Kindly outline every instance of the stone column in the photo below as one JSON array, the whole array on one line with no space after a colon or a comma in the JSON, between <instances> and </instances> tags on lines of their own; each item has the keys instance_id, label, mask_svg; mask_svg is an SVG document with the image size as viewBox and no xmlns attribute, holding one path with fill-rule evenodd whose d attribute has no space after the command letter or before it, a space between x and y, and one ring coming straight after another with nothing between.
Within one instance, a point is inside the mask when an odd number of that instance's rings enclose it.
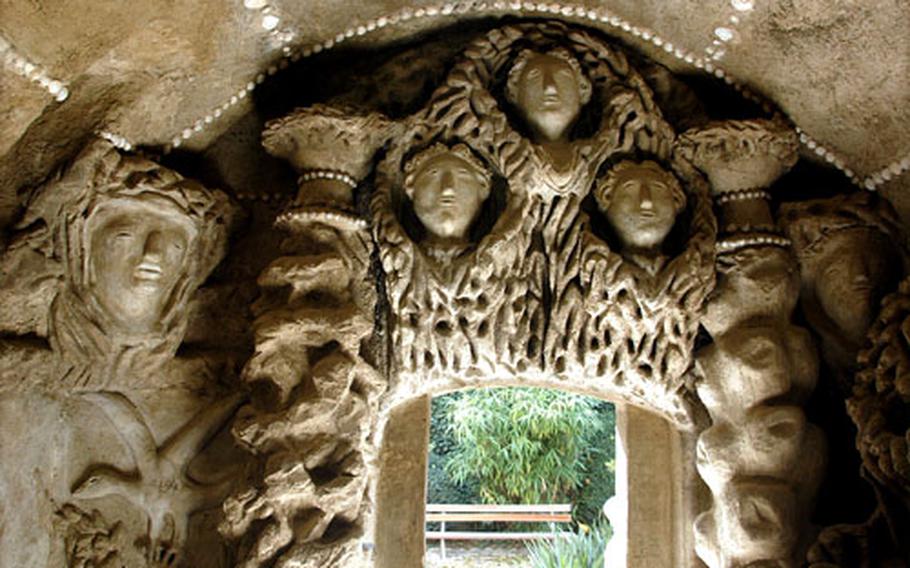
<instances>
[{"instance_id":1,"label":"stone column","mask_svg":"<svg viewBox=\"0 0 910 568\"><path fill-rule=\"evenodd\" d=\"M379 454L378 469L381 473L377 481L376 498L376 519L382 519L382 524L374 527L375 541L374 568L422 568L425 554L425 506L427 495L427 474L430 425L431 396L425 395L401 404L391 410L383 432L383 442Z\"/></svg>"},{"instance_id":2,"label":"stone column","mask_svg":"<svg viewBox=\"0 0 910 568\"><path fill-rule=\"evenodd\" d=\"M661 416L631 405L617 406L615 494L603 508L615 531L605 554L604 568L620 565L629 568L646 568L670 566L681 568L695 567L697 562L691 547L691 524L695 516L695 500L697 478L692 468L686 466L688 459L685 450L693 447L693 436L679 430Z\"/></svg>"},{"instance_id":3,"label":"stone column","mask_svg":"<svg viewBox=\"0 0 910 568\"><path fill-rule=\"evenodd\" d=\"M722 122L681 136L681 154L708 175L719 211L720 238L717 244L718 283L702 321L714 342L697 352L698 392L714 423L700 435L697 445L697 469L713 494L713 506L696 520L696 551L710 568L729 568L755 565L784 567L797 565L805 544L808 517L824 465L824 441L819 429L807 423L800 405L814 387L817 376L817 354L807 331L790 323L799 292L798 274L789 242L777 233L768 202L767 188L796 162L796 141L794 132L769 120Z\"/></svg>"},{"instance_id":4,"label":"stone column","mask_svg":"<svg viewBox=\"0 0 910 568\"><path fill-rule=\"evenodd\" d=\"M357 214L353 190L368 174L373 156L388 134L387 122L377 114L361 115L351 110L314 106L268 124L263 136L263 144L272 155L288 159L300 175L298 198L275 222L286 235L278 258L260 274L261 297L254 306L256 351L244 369L244 378L251 386L255 402L241 410L234 426L235 438L263 459L263 475L251 488L226 500L222 533L241 540L239 567L293 567L361 566L366 563L361 541L371 505L369 497L373 437L379 397L387 385L381 369L385 351L375 339L377 291L371 268L372 243L367 221Z\"/></svg>"}]
</instances>

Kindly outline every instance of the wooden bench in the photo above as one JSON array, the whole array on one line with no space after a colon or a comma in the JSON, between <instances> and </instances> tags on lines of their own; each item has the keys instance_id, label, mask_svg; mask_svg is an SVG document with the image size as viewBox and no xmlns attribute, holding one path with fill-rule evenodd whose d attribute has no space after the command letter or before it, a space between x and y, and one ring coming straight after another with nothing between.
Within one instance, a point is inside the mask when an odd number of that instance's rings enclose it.
<instances>
[{"instance_id":1,"label":"wooden bench","mask_svg":"<svg viewBox=\"0 0 910 568\"><path fill-rule=\"evenodd\" d=\"M445 540L522 540L551 539L558 535L555 523L568 523L572 521L571 512L572 504L538 505L427 504L425 518L426 522L440 522L440 531L426 531L426 538L430 540L440 540L442 559L446 558ZM479 531L446 531L446 522L525 522L550 523L551 532L501 532Z\"/></svg>"}]
</instances>

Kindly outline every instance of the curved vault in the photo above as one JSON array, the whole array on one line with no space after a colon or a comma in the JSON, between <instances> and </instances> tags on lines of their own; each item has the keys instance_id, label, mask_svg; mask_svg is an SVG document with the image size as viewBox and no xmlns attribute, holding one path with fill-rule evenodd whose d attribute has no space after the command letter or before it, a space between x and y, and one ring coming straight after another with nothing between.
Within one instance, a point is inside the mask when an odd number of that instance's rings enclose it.
<instances>
[{"instance_id":1,"label":"curved vault","mask_svg":"<svg viewBox=\"0 0 910 568\"><path fill-rule=\"evenodd\" d=\"M212 0L192 3L146 2L139 11L114 0L67 0L53 3L0 2L0 52L4 56L0 74L4 102L0 122L0 220L4 225L24 199L15 190L42 180L54 166L75 153L84 138L96 132L109 132L117 142L138 146L164 146L178 139L194 151L208 146L251 108L249 99L239 95L291 54L316 54L343 40L344 49L373 49L436 32L457 22L506 16L555 17L599 29L617 37L679 73L698 75L705 72L679 57L682 53L718 69L772 101L803 130L804 156L833 162L856 174L859 183L879 186L903 214L910 204L905 197L910 153L910 41L904 32L910 27L910 7L897 3L856 3L843 0L776 0L770 3L747 0L680 1L669 4L660 0L600 2L575 0L558 3L506 1L438 2L290 2L250 0L225 3ZM58 103L63 88L69 97ZM228 105L217 119L216 108Z\"/></svg>"}]
</instances>

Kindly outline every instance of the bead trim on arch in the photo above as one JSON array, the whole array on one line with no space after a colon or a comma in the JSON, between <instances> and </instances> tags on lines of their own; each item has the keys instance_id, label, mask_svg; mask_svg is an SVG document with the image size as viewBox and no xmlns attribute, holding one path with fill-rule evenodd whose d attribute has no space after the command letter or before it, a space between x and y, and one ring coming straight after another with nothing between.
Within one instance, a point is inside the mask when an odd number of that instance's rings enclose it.
<instances>
[{"instance_id":1,"label":"bead trim on arch","mask_svg":"<svg viewBox=\"0 0 910 568\"><path fill-rule=\"evenodd\" d=\"M605 8L589 8L558 3L511 0L470 0L416 8L404 8L387 16L382 16L354 25L328 39L296 48L282 44L280 59L258 74L224 102L175 136L164 149L166 154L202 131L234 106L240 103L267 78L286 68L293 62L327 51L348 40L368 35L378 30L412 20L478 13L514 12L536 14L548 14L562 17L577 18L613 28L617 31L649 42L681 61L723 80L746 99L761 106L764 112L772 115L776 112L769 102L745 87L731 76L713 60L700 57L664 39L647 28L636 26ZM910 155L897 161L862 179L846 166L844 160L812 139L799 127L795 126L802 143L844 174L849 180L858 186L873 190L886 181L910 169ZM752 0L731 0L732 7L741 12L747 12ZM257 4L257 0L249 0Z\"/></svg>"}]
</instances>

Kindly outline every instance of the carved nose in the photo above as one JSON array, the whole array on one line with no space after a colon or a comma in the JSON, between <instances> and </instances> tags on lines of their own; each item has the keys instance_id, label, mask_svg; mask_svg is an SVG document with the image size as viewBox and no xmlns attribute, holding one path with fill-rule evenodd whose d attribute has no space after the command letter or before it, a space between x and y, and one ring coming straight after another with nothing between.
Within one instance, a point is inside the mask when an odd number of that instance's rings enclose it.
<instances>
[{"instance_id":1,"label":"carved nose","mask_svg":"<svg viewBox=\"0 0 910 568\"><path fill-rule=\"evenodd\" d=\"M441 192L443 196L449 196L454 195L455 183L454 174L453 176L452 172L447 170L442 173L440 180L440 186Z\"/></svg>"},{"instance_id":2,"label":"carved nose","mask_svg":"<svg viewBox=\"0 0 910 568\"><path fill-rule=\"evenodd\" d=\"M640 208L644 210L649 210L653 209L653 202L651 192L649 187L645 184L643 184L640 189L639 197L640 203Z\"/></svg>"},{"instance_id":3,"label":"carved nose","mask_svg":"<svg viewBox=\"0 0 910 568\"><path fill-rule=\"evenodd\" d=\"M153 258L157 259L161 257L164 251L164 247L165 245L163 236L160 231L152 231L147 236L144 244L143 255L144 258Z\"/></svg>"},{"instance_id":4,"label":"carved nose","mask_svg":"<svg viewBox=\"0 0 910 568\"><path fill-rule=\"evenodd\" d=\"M543 88L544 94L549 95L553 95L557 94L557 87L552 75L548 73L544 75L543 84Z\"/></svg>"}]
</instances>

